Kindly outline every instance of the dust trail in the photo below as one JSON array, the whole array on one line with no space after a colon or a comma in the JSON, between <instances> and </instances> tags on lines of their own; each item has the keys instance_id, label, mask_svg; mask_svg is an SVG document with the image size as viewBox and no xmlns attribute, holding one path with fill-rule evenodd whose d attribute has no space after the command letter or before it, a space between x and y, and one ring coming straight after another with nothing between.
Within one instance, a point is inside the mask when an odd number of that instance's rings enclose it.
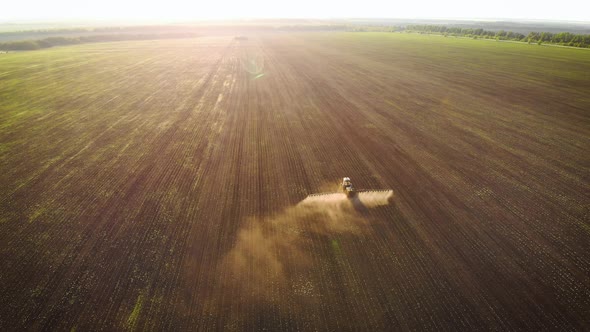
<instances>
[{"instance_id":1,"label":"dust trail","mask_svg":"<svg viewBox=\"0 0 590 332\"><path fill-rule=\"evenodd\" d=\"M357 194L357 197L364 206L368 208L373 208L375 207L389 205L393 201L394 197L393 191L389 190L384 190L380 191L373 191L361 192Z\"/></svg>"},{"instance_id":2,"label":"dust trail","mask_svg":"<svg viewBox=\"0 0 590 332\"><path fill-rule=\"evenodd\" d=\"M361 192L351 199L340 193L310 196L294 206L288 208L278 215L264 220L250 219L247 227L240 230L235 245L222 262L222 271L230 276L231 287L237 287L251 299L252 297L269 302L276 302L280 299L273 299L272 293L295 292L296 285L301 283L301 275L306 275L312 267L312 253L310 249L314 237L325 235L332 237L341 234L361 234L366 231L369 221L362 212L371 208L391 204L394 195L392 191Z\"/></svg>"}]
</instances>

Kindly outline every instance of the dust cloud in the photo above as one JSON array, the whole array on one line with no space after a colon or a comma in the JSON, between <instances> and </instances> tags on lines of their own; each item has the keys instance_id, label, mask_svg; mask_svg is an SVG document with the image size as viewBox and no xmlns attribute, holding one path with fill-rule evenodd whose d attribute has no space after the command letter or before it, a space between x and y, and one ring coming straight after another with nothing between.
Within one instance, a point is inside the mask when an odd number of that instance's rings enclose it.
<instances>
[{"instance_id":1,"label":"dust cloud","mask_svg":"<svg viewBox=\"0 0 590 332\"><path fill-rule=\"evenodd\" d=\"M367 231L369 220L365 214L369 209L390 204L393 200L393 191L360 192L354 198L347 198L345 194L340 193L317 195L311 195L296 205L288 208L278 215L260 220L249 218L245 226L239 231L235 245L222 262L222 270L225 275L229 275L231 284L226 286L239 288L241 293L251 299L252 297L271 302L278 302L277 295L295 291L296 285L301 283L301 275L307 275L313 267L313 240L323 236L333 237L343 234L361 234Z\"/></svg>"}]
</instances>

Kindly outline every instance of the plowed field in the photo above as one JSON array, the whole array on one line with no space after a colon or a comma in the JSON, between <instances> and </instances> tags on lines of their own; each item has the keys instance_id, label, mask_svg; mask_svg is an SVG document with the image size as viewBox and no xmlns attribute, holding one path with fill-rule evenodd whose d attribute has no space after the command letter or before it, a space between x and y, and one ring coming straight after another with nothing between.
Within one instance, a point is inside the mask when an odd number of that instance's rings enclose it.
<instances>
[{"instance_id":1,"label":"plowed field","mask_svg":"<svg viewBox=\"0 0 590 332\"><path fill-rule=\"evenodd\" d=\"M0 55L0 330L46 329L77 330L343 330L590 330L590 51L401 34L314 33L249 36L248 41L219 36L182 40L106 43ZM338 191L338 181L349 175L357 188L393 190L393 197L374 192L357 201L336 194L306 201L307 194Z\"/></svg>"}]
</instances>

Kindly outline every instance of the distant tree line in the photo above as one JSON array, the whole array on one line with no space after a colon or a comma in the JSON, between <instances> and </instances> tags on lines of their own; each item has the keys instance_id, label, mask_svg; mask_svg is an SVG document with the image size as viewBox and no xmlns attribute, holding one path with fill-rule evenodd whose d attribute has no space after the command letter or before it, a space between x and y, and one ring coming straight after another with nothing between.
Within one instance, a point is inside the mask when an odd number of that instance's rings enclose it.
<instances>
[{"instance_id":1,"label":"distant tree line","mask_svg":"<svg viewBox=\"0 0 590 332\"><path fill-rule=\"evenodd\" d=\"M2 32L0 34L3 35L13 36L26 35L53 35L57 34L70 35L81 35L93 33L101 35L108 34L138 34L161 33L196 32L189 30L189 27L179 26L154 25L152 26L147 25L145 26L110 26L102 27L58 28L39 29Z\"/></svg>"},{"instance_id":2,"label":"distant tree line","mask_svg":"<svg viewBox=\"0 0 590 332\"><path fill-rule=\"evenodd\" d=\"M266 28L266 30L287 31L343 31L346 29L346 25L330 24L326 24L316 25L310 24L306 25L302 24L296 24L294 25L283 25L275 27ZM263 29L266 27L257 27Z\"/></svg>"},{"instance_id":3,"label":"distant tree line","mask_svg":"<svg viewBox=\"0 0 590 332\"><path fill-rule=\"evenodd\" d=\"M377 25L362 25L354 24L356 25L351 25L345 26L345 31L348 32L392 32L403 31L404 29L403 27L399 26Z\"/></svg>"},{"instance_id":4,"label":"distant tree line","mask_svg":"<svg viewBox=\"0 0 590 332\"><path fill-rule=\"evenodd\" d=\"M29 40L0 43L0 51L16 51L35 50L53 47L56 46L71 45L87 43L118 41L141 40L169 39L182 38L190 38L198 36L196 33L155 33L153 34L120 34L98 35L85 36L67 37L50 37L38 40Z\"/></svg>"},{"instance_id":5,"label":"distant tree line","mask_svg":"<svg viewBox=\"0 0 590 332\"><path fill-rule=\"evenodd\" d=\"M440 25L406 25L406 31L411 31L431 33L436 33L446 35L471 37L476 39L480 38L502 40L509 40L540 44L545 43L576 47L590 48L590 35L586 34L575 34L567 32L554 33L546 32L531 32L527 35L504 30L494 31L490 31L479 28L448 27Z\"/></svg>"}]
</instances>

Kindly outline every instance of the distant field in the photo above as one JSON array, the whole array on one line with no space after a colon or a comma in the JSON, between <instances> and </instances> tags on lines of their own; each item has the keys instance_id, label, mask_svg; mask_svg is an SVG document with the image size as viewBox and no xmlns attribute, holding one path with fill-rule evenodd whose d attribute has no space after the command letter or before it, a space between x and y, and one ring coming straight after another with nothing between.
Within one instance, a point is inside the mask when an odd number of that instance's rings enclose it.
<instances>
[{"instance_id":1,"label":"distant field","mask_svg":"<svg viewBox=\"0 0 590 332\"><path fill-rule=\"evenodd\" d=\"M406 34L363 33L253 34L245 41L227 37L92 44L0 55L0 302L0 330L193 330L199 329L258 330L590 330L590 51ZM339 198L300 203L308 194L336 190L342 176L350 176L357 187L394 190L393 203L379 201L355 203Z\"/></svg>"}]
</instances>

